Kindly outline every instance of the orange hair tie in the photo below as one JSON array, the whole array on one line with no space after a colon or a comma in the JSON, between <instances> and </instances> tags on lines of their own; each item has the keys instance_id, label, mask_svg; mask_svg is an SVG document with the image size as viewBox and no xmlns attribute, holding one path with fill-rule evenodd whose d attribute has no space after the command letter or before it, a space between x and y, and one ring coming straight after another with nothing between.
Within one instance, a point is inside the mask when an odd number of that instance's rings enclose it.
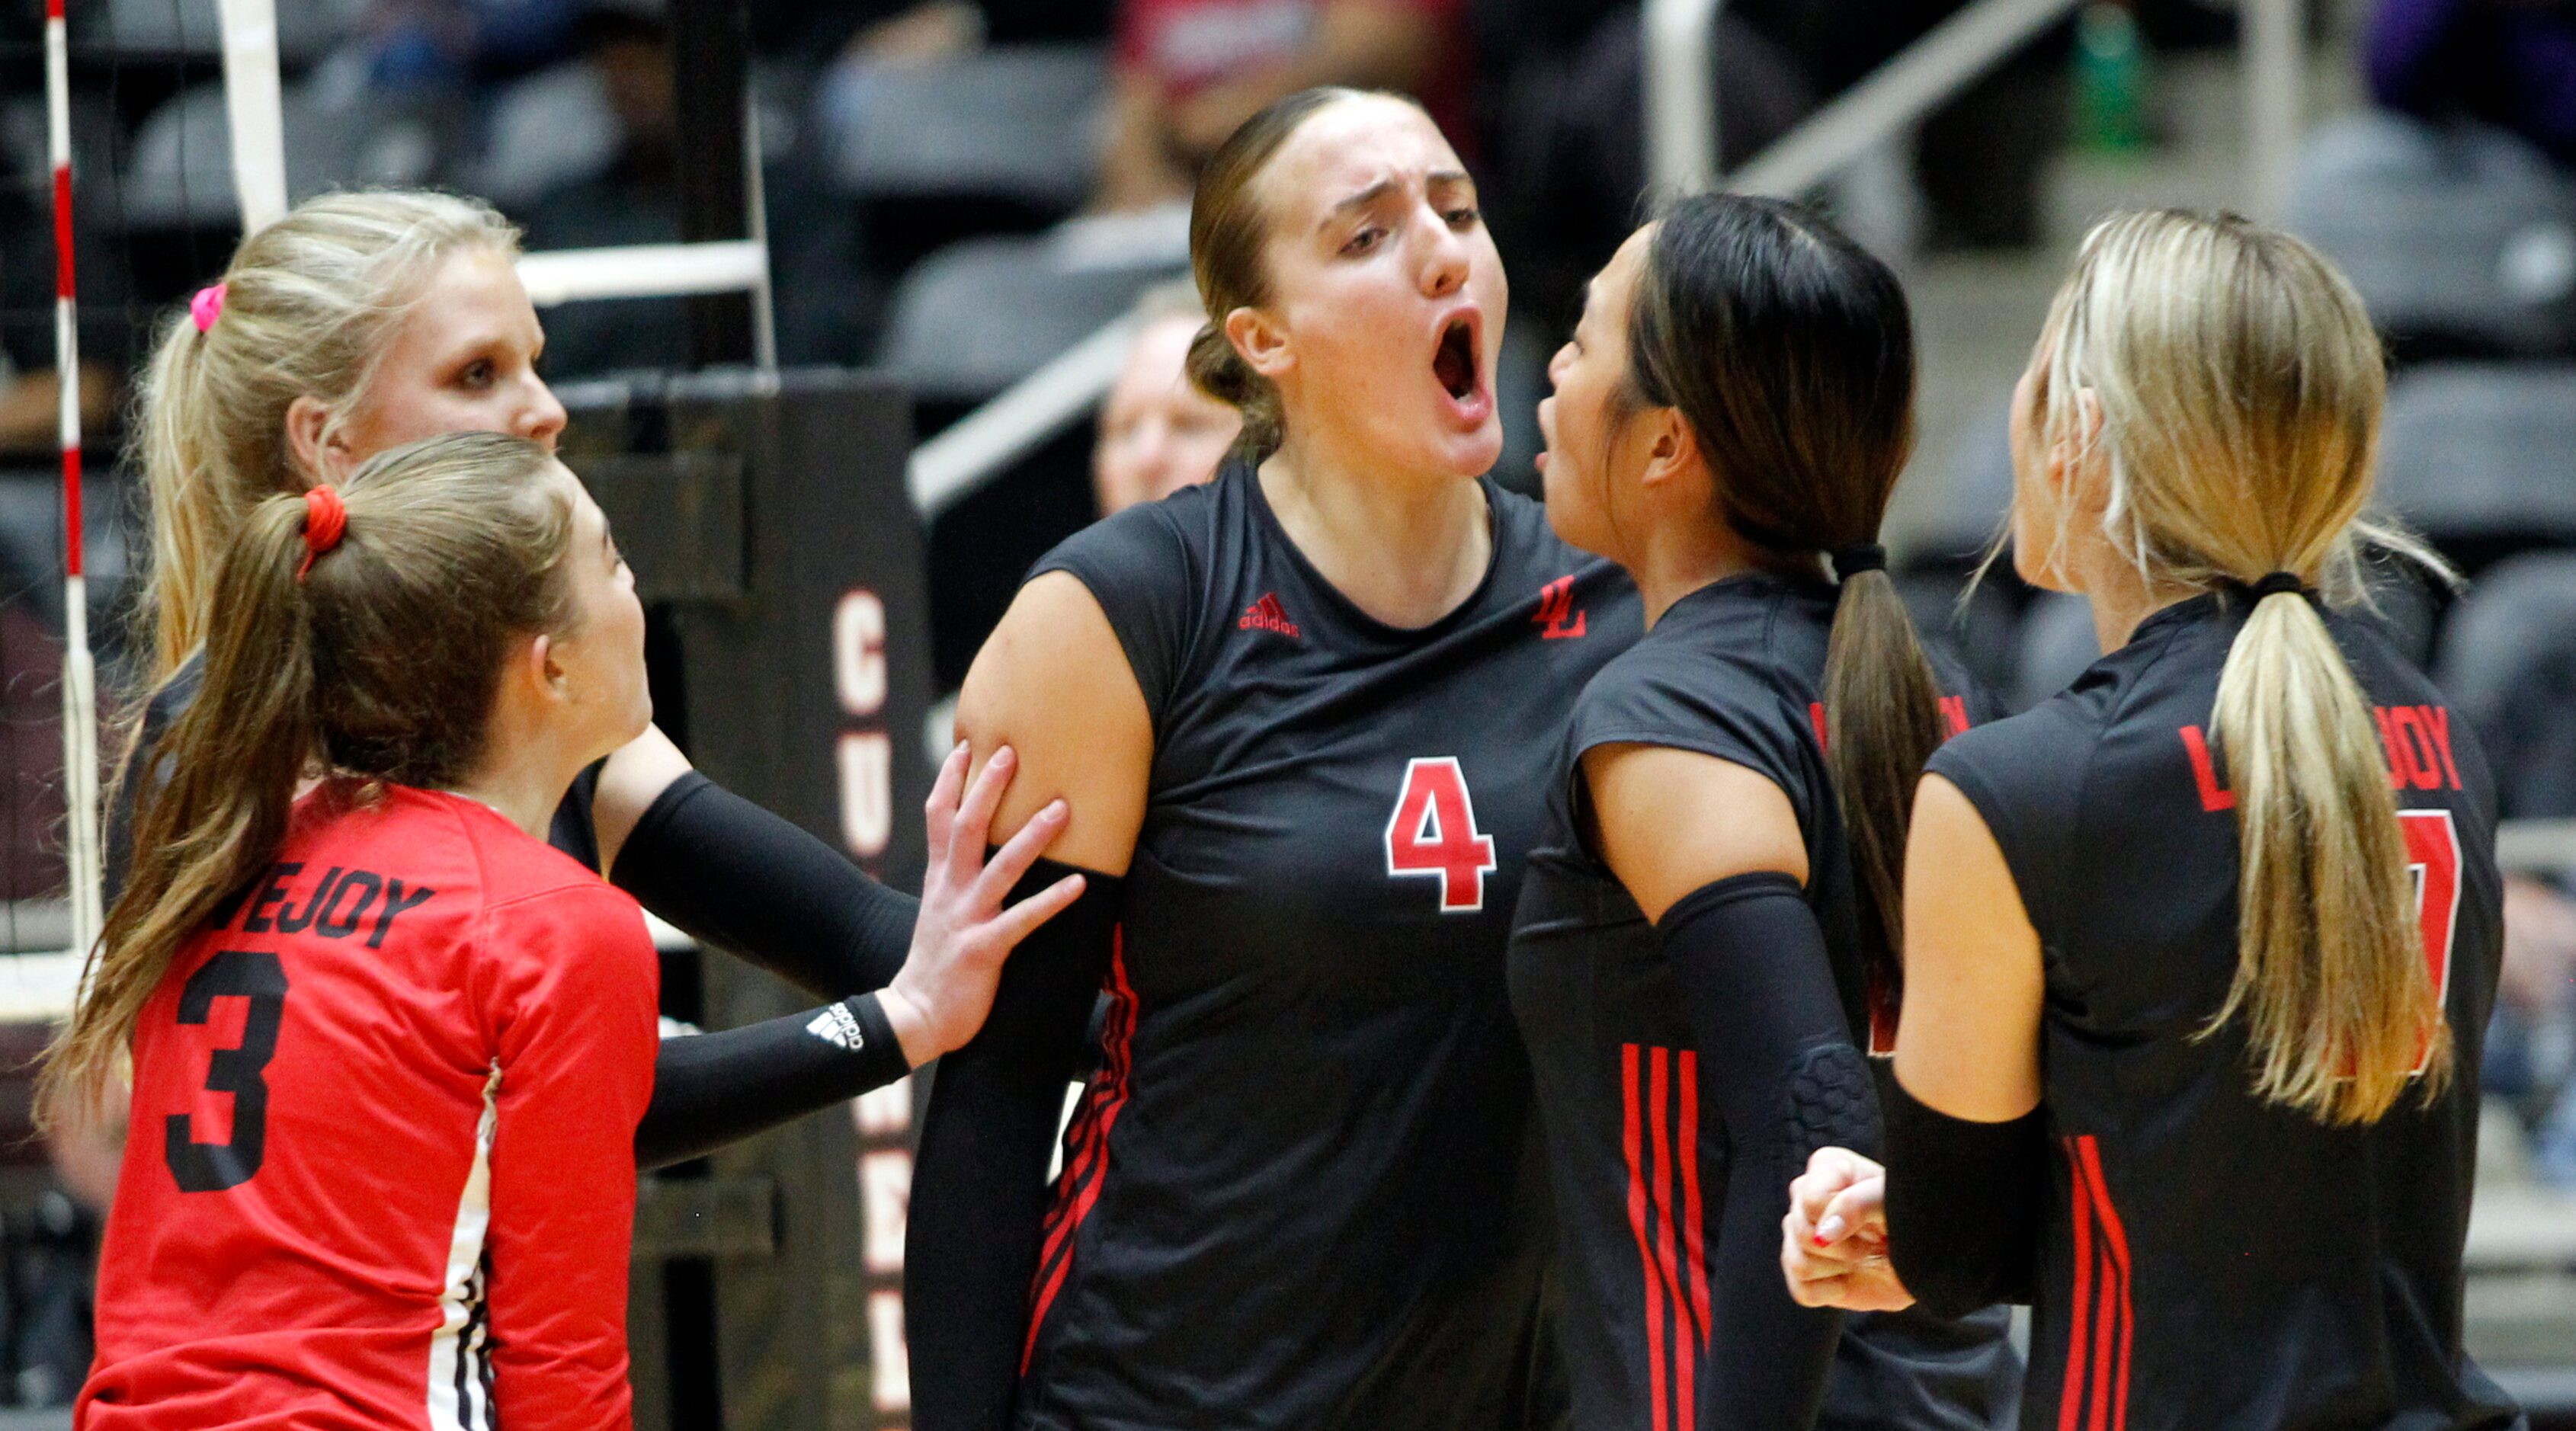
<instances>
[{"instance_id":1,"label":"orange hair tie","mask_svg":"<svg viewBox=\"0 0 2576 1431\"><path fill-rule=\"evenodd\" d=\"M332 485L317 485L305 493L307 513L304 535L307 554L297 573L298 583L304 581L316 558L337 546L344 535L347 517L341 496Z\"/></svg>"}]
</instances>

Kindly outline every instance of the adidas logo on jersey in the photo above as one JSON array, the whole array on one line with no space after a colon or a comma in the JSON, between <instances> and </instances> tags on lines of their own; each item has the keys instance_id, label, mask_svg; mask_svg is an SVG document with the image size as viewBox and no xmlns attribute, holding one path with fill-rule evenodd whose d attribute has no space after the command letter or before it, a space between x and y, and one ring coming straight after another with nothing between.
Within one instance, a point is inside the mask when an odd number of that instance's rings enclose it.
<instances>
[{"instance_id":1,"label":"adidas logo on jersey","mask_svg":"<svg viewBox=\"0 0 2576 1431\"><path fill-rule=\"evenodd\" d=\"M860 1022L844 1003L835 1003L822 1010L806 1027L806 1033L850 1052L857 1052L865 1046L865 1036Z\"/></svg>"},{"instance_id":2,"label":"adidas logo on jersey","mask_svg":"<svg viewBox=\"0 0 2576 1431\"><path fill-rule=\"evenodd\" d=\"M1259 600L1246 609L1238 624L1239 629L1260 629L1272 631L1291 638L1302 638L1301 628L1290 618L1274 593L1265 593Z\"/></svg>"}]
</instances>

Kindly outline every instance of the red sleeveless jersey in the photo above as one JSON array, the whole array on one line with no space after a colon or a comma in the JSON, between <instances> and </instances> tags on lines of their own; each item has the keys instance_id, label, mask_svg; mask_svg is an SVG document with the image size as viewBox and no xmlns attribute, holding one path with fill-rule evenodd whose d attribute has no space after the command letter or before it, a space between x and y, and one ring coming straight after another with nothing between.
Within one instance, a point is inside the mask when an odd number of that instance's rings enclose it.
<instances>
[{"instance_id":1,"label":"red sleeveless jersey","mask_svg":"<svg viewBox=\"0 0 2576 1431\"><path fill-rule=\"evenodd\" d=\"M84 1431L187 1427L410 1428L614 1428L630 1424L625 1318L635 1174L631 1141L652 1087L659 966L635 902L478 802L399 786L368 806L329 786L301 801L277 860L186 944L136 1026L131 1127L97 1281L97 1359L75 1418Z\"/></svg>"}]
</instances>

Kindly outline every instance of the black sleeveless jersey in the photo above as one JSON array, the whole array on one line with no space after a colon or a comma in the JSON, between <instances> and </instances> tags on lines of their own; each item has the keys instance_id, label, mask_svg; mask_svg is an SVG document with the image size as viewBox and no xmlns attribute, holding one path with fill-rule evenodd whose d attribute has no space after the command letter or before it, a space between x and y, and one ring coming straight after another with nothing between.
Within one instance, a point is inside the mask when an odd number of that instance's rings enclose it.
<instances>
[{"instance_id":1,"label":"black sleeveless jersey","mask_svg":"<svg viewBox=\"0 0 2576 1431\"><path fill-rule=\"evenodd\" d=\"M1583 682L1639 634L1639 602L1621 572L1556 540L1538 504L1485 482L1494 549L1488 574L1464 605L1430 626L1405 631L1371 620L1308 564L1275 520L1251 467L1229 462L1213 483L1113 516L1065 542L1032 571L1072 573L1100 601L1143 690L1155 735L1147 811L1125 884L1101 1066L1071 1128L1040 1260L1017 1424L1026 1427L1510 1428L1526 1424L1538 1346L1545 1196L1529 1173L1529 1071L1507 1011L1502 959L1525 853L1537 834L1552 745Z\"/></svg>"},{"instance_id":2,"label":"black sleeveless jersey","mask_svg":"<svg viewBox=\"0 0 2576 1431\"><path fill-rule=\"evenodd\" d=\"M1709 1249L1720 1228L1728 1152L1723 1126L1698 1116L1697 1059L1686 1003L1651 924L1587 841L1582 755L1600 745L1636 743L1696 751L1756 770L1785 792L1808 845L1808 889L1853 1035L1883 1077L1894 1034L1885 999L1871 998L1862 955L1876 922L1858 885L1825 761L1821 681L1837 593L1831 586L1756 573L1725 579L1678 600L1637 645L1610 663L1583 691L1554 761L1545 826L1524 885L1509 961L1512 1002L1532 1058L1557 1210L1564 1311L1560 1326L1581 1431L1694 1426L1688 1388L1706 1377ZM2001 1308L1958 1323L1918 1313L1850 1317L1829 1377L1823 1426L1985 1429L2018 1380ZM1943 669L1941 711L1952 732L1992 714L1961 676Z\"/></svg>"},{"instance_id":3,"label":"black sleeveless jersey","mask_svg":"<svg viewBox=\"0 0 2576 1431\"><path fill-rule=\"evenodd\" d=\"M2371 1127L2333 1128L2254 1098L2242 1019L2201 1038L2237 969L2239 836L2223 758L2208 736L2221 666L2245 616L2243 601L2209 594L2157 612L2065 692L2027 713L1967 733L1936 754L1929 767L1964 791L1998 841L2042 945L2046 973L2041 1053L2045 1118L2058 1151L2041 1245L2023 1428L2477 1428L2514 1425L2515 1411L2462 1351L2462 1247L2470 1211L2481 1051L2501 957L2494 790L2476 742L2437 689L2361 621L2326 618L2374 712L2414 869L2426 953L2444 998L2455 1051L2451 1081L2428 1108L2413 1094Z\"/></svg>"}]
</instances>

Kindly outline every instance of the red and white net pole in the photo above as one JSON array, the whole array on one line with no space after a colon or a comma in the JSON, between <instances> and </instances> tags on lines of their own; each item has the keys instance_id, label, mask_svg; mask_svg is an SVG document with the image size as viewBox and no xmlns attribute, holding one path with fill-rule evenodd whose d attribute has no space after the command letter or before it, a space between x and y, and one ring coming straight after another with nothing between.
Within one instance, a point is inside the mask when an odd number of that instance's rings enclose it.
<instances>
[{"instance_id":1,"label":"red and white net pole","mask_svg":"<svg viewBox=\"0 0 2576 1431\"><path fill-rule=\"evenodd\" d=\"M56 265L56 333L60 447L62 460L66 630L62 689L69 894L73 952L85 957L92 951L103 925L99 790L99 748L94 664L89 640L84 569L80 404L81 386L76 325L67 46L63 0L47 0L46 39L47 100Z\"/></svg>"}]
</instances>

